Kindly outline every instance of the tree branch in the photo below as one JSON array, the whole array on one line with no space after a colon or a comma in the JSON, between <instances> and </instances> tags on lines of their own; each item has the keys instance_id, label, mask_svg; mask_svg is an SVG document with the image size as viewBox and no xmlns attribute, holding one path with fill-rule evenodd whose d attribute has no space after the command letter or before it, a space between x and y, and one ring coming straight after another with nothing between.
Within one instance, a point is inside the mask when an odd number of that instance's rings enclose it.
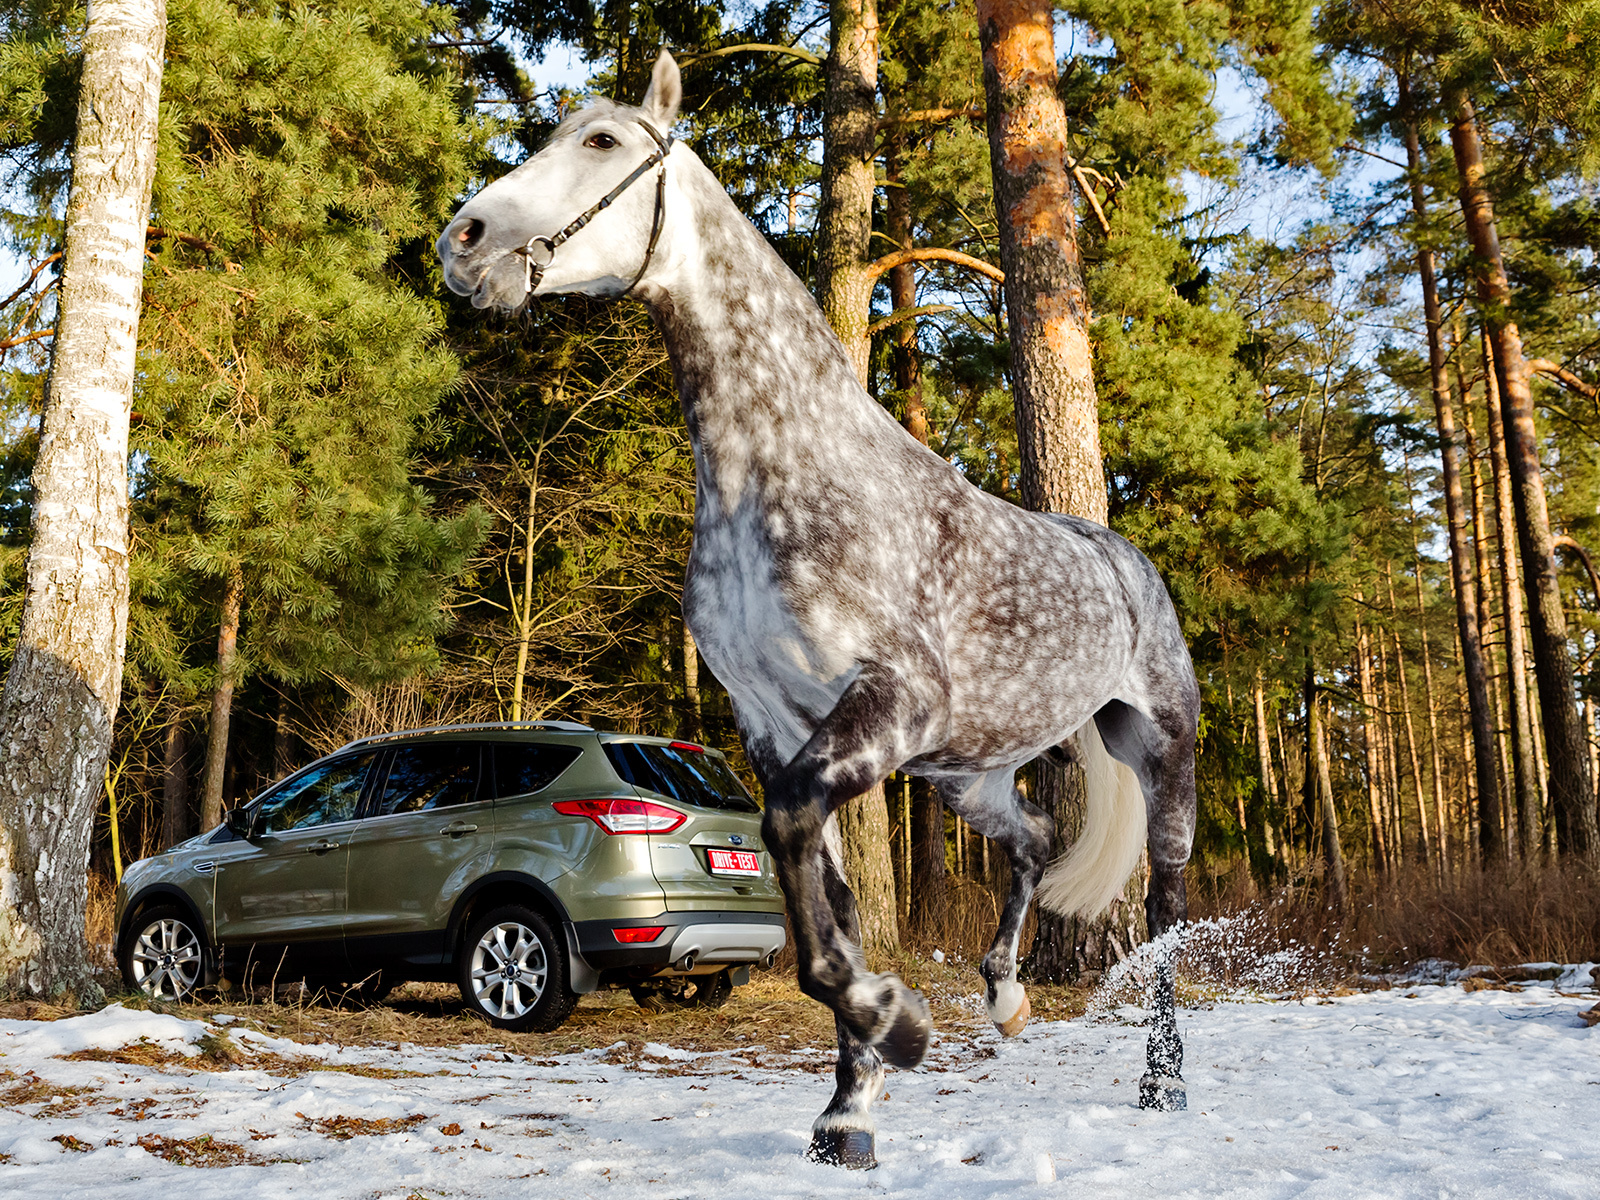
<instances>
[{"instance_id":1,"label":"tree branch","mask_svg":"<svg viewBox=\"0 0 1600 1200\"><path fill-rule=\"evenodd\" d=\"M937 123L963 117L974 119L983 119L986 110L978 106L944 107L922 110L913 110L898 115L881 118L876 122L879 130L906 124L921 123Z\"/></svg>"},{"instance_id":2,"label":"tree branch","mask_svg":"<svg viewBox=\"0 0 1600 1200\"><path fill-rule=\"evenodd\" d=\"M1565 368L1549 360L1539 358L1525 360L1527 368L1533 372L1551 377L1568 390L1591 400L1600 400L1600 388L1586 382Z\"/></svg>"},{"instance_id":3,"label":"tree branch","mask_svg":"<svg viewBox=\"0 0 1600 1200\"><path fill-rule=\"evenodd\" d=\"M692 65L705 60L741 52L761 52L792 56L812 65L821 65L823 61L821 57L800 48L778 44L752 43L743 43L697 54L682 56L677 60L681 66Z\"/></svg>"},{"instance_id":4,"label":"tree branch","mask_svg":"<svg viewBox=\"0 0 1600 1200\"><path fill-rule=\"evenodd\" d=\"M1564 534L1553 537L1552 541L1556 548L1571 550L1580 557L1588 573L1591 585L1599 602L1600 600L1600 575L1597 571L1588 553L1583 546L1570 536Z\"/></svg>"},{"instance_id":5,"label":"tree branch","mask_svg":"<svg viewBox=\"0 0 1600 1200\"><path fill-rule=\"evenodd\" d=\"M1006 279L1003 271L977 258L955 250L933 247L899 250L869 263L866 269L869 278L875 279L895 268L909 263L933 261L943 261L962 266L1002 283Z\"/></svg>"},{"instance_id":6,"label":"tree branch","mask_svg":"<svg viewBox=\"0 0 1600 1200\"><path fill-rule=\"evenodd\" d=\"M5 299L0 305L0 309L7 308L32 286L34 282L45 267L61 258L61 253L57 252L46 258L33 268L26 281Z\"/></svg>"},{"instance_id":7,"label":"tree branch","mask_svg":"<svg viewBox=\"0 0 1600 1200\"><path fill-rule=\"evenodd\" d=\"M869 325L866 332L869 337L902 322L920 316L955 310L956 306L948 304L932 304L900 309Z\"/></svg>"},{"instance_id":8,"label":"tree branch","mask_svg":"<svg viewBox=\"0 0 1600 1200\"><path fill-rule=\"evenodd\" d=\"M0 340L0 352L25 343L54 336L54 327L37 331L26 335Z\"/></svg>"},{"instance_id":9,"label":"tree branch","mask_svg":"<svg viewBox=\"0 0 1600 1200\"><path fill-rule=\"evenodd\" d=\"M147 227L146 236L148 241L171 238L209 254L221 255L223 250L212 243L196 236L153 226Z\"/></svg>"}]
</instances>

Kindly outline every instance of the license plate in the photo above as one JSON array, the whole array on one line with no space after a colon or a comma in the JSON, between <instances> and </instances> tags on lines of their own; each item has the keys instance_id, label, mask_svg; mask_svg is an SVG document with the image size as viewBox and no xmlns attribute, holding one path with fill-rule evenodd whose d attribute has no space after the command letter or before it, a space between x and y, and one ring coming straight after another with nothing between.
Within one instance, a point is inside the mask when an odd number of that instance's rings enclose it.
<instances>
[{"instance_id":1,"label":"license plate","mask_svg":"<svg viewBox=\"0 0 1600 1200\"><path fill-rule=\"evenodd\" d=\"M717 874L751 876L761 874L761 868L755 853L747 851L737 851L721 849L709 849L707 852L711 874Z\"/></svg>"}]
</instances>

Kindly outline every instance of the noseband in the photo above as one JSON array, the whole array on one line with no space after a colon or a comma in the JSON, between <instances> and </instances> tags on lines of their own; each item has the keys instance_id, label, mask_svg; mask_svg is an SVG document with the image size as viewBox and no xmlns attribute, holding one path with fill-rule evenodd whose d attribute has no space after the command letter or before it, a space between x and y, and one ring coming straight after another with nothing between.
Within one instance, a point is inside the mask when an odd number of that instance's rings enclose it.
<instances>
[{"instance_id":1,"label":"noseband","mask_svg":"<svg viewBox=\"0 0 1600 1200\"><path fill-rule=\"evenodd\" d=\"M648 122L639 119L638 124L648 132L658 148L614 188L552 237L536 236L514 252L523 255L525 263L525 297L531 296L554 257L556 249L582 229L599 213L608 207L628 188L654 166L659 165L652 230L643 260L636 275L621 295L626 296L637 286L651 261L663 226L666 159L674 140L670 133L664 137Z\"/></svg>"}]
</instances>

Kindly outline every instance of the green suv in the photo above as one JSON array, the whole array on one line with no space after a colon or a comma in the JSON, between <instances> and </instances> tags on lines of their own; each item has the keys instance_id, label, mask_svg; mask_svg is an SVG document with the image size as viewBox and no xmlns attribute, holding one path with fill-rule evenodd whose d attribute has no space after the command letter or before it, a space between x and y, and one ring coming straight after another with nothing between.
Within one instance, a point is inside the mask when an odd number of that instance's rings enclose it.
<instances>
[{"instance_id":1,"label":"green suv","mask_svg":"<svg viewBox=\"0 0 1600 1200\"><path fill-rule=\"evenodd\" d=\"M118 960L126 983L153 996L176 999L223 978L256 984L299 979L350 984L375 999L405 980L455 981L469 1010L507 1030L550 1030L565 1021L580 995L604 987L629 987L642 1005L721 1004L757 963L769 965L785 943L783 898L761 839L759 808L720 753L681 741L611 733L564 721L444 727L363 738L312 764L227 814L223 826L128 867L117 891Z\"/></svg>"}]
</instances>

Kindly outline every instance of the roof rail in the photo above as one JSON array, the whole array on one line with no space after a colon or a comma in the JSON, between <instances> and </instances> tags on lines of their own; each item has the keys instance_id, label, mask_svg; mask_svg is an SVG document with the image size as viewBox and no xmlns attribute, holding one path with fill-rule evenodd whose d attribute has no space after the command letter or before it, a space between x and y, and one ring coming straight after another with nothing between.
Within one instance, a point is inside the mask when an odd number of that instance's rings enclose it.
<instances>
[{"instance_id":1,"label":"roof rail","mask_svg":"<svg viewBox=\"0 0 1600 1200\"><path fill-rule=\"evenodd\" d=\"M359 738L340 747L340 752L399 738L425 734L482 731L512 731L524 729L538 729L577 733L593 732L593 727L580 723L556 720L503 722L460 724L402 730Z\"/></svg>"}]
</instances>

